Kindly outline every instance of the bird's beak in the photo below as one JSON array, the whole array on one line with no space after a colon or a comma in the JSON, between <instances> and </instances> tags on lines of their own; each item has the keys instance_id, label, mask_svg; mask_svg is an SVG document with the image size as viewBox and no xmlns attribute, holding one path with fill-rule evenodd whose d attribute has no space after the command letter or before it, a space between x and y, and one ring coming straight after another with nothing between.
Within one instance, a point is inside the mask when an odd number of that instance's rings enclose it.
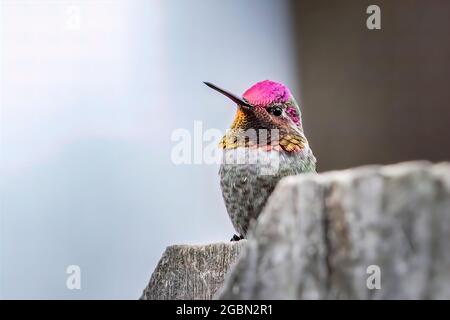
<instances>
[{"instance_id":1,"label":"bird's beak","mask_svg":"<svg viewBox=\"0 0 450 320\"><path fill-rule=\"evenodd\" d=\"M213 89L224 95L230 99L238 105L244 108L251 108L251 105L245 101L241 98L225 90L220 88L213 84L209 82L204 82L204 84Z\"/></svg>"}]
</instances>

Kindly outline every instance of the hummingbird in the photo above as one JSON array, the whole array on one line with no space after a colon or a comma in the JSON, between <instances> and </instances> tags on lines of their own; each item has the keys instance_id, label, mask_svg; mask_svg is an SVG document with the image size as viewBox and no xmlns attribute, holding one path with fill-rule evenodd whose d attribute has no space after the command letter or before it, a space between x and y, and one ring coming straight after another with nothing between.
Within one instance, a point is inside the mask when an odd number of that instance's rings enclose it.
<instances>
[{"instance_id":1,"label":"hummingbird","mask_svg":"<svg viewBox=\"0 0 450 320\"><path fill-rule=\"evenodd\" d=\"M220 183L223 197L228 214L237 233L233 235L231 241L238 241L245 238L252 224L256 221L280 179L287 176L316 171L316 159L309 145L303 130L301 112L299 105L287 87L280 83L268 80L264 80L253 85L240 97L209 82L204 82L207 86L224 95L237 105L236 114L231 126L221 140L219 146L223 151L223 159L219 169Z\"/></svg>"}]
</instances>

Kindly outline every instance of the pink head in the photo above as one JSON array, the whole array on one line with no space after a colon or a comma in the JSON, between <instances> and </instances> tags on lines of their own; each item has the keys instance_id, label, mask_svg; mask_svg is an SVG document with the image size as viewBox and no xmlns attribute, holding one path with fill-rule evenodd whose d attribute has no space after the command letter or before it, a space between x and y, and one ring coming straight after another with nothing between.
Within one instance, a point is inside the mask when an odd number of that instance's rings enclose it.
<instances>
[{"instance_id":1,"label":"pink head","mask_svg":"<svg viewBox=\"0 0 450 320\"><path fill-rule=\"evenodd\" d=\"M242 98L205 81L206 85L226 96L238 105L238 109L234 120L231 126L232 134L224 137L225 140L221 144L223 148L234 148L237 146L236 141L236 136L250 129L279 129L279 145L285 151L289 152L302 150L306 143L306 139L303 134L300 110L289 89L281 83L266 80L257 83L250 88L243 94ZM260 141L256 139L254 142L259 145ZM274 145L270 143L271 148Z\"/></svg>"},{"instance_id":2,"label":"pink head","mask_svg":"<svg viewBox=\"0 0 450 320\"><path fill-rule=\"evenodd\" d=\"M267 108L278 105L279 106L284 107L284 111L287 117L289 117L297 126L301 126L300 115L300 110L288 87L280 83L268 80L265 80L257 83L244 92L243 99L252 105L260 107Z\"/></svg>"},{"instance_id":3,"label":"pink head","mask_svg":"<svg viewBox=\"0 0 450 320\"><path fill-rule=\"evenodd\" d=\"M242 99L232 94L209 83L205 83L209 86L227 96L235 102L241 107L248 108L252 108L253 110L264 109L273 116L280 119L272 119L275 121L282 120L283 118L287 121L289 120L298 127L301 128L301 115L299 107L292 95L288 87L280 83L268 80L264 80L255 84L243 93Z\"/></svg>"}]
</instances>

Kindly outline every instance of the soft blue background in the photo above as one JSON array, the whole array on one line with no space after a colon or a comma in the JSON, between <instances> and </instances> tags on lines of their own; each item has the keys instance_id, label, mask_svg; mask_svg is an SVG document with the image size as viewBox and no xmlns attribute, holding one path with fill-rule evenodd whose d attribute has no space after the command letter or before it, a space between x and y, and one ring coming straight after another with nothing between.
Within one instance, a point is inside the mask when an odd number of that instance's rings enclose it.
<instances>
[{"instance_id":1,"label":"soft blue background","mask_svg":"<svg viewBox=\"0 0 450 320\"><path fill-rule=\"evenodd\" d=\"M217 165L174 165L171 161L171 133L179 127L192 131L194 120L202 120L204 128L226 129L235 114L231 103L203 85L204 80L212 81L240 94L254 82L265 79L280 80L295 89L298 85L293 62L288 3L280 0L186 1L2 1L1 5L1 67L0 71L1 169L1 225L0 298L139 298L165 246L178 243L205 243L229 240L233 232L224 207L218 183ZM66 267L72 264L80 265L82 289L70 291L66 287ZM74 10L80 12L78 25L72 20Z\"/></svg>"}]
</instances>

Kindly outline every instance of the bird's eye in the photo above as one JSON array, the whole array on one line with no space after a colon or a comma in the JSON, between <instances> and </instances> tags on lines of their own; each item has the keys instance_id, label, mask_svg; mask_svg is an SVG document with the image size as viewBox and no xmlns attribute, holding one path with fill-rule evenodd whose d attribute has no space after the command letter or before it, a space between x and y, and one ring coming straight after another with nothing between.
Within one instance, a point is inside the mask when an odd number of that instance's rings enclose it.
<instances>
[{"instance_id":1,"label":"bird's eye","mask_svg":"<svg viewBox=\"0 0 450 320\"><path fill-rule=\"evenodd\" d=\"M277 106L273 106L275 107L270 107L268 110L268 112L277 117L281 116L283 112L281 107Z\"/></svg>"}]
</instances>

